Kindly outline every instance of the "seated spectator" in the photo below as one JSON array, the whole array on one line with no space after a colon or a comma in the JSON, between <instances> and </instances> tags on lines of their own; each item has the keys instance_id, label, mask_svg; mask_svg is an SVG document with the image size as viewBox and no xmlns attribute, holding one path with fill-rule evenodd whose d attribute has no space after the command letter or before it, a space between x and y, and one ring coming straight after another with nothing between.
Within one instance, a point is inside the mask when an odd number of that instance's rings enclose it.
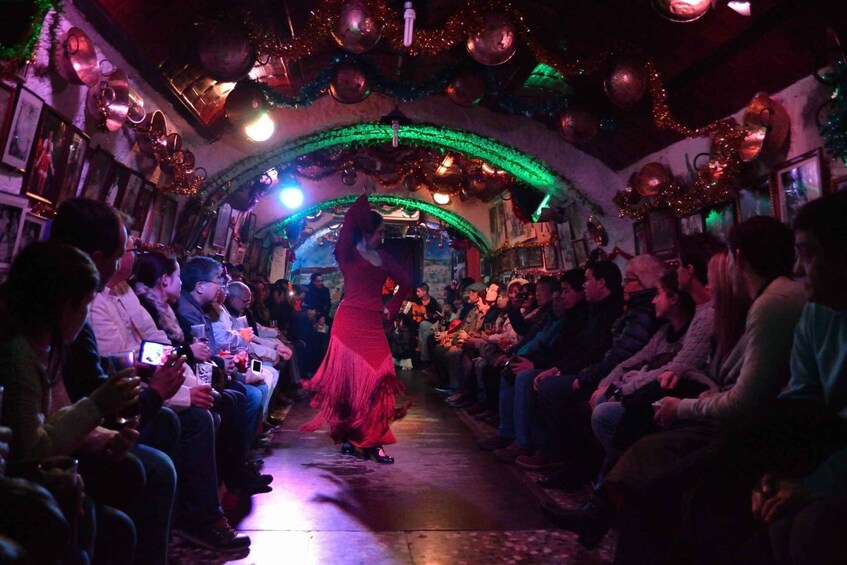
<instances>
[{"instance_id":1,"label":"seated spectator","mask_svg":"<svg viewBox=\"0 0 847 565\"><path fill-rule=\"evenodd\" d=\"M68 345L74 341L85 322L89 306L99 285L99 274L89 257L71 246L36 241L23 250L12 265L7 282L0 288L0 302L4 311L3 326L0 330L0 382L5 388L2 407L3 423L12 429L11 460L36 463L52 456L88 453L115 462L123 460L140 435L131 425L118 432L100 427L103 417L126 409L138 402L140 380L127 371L119 373L73 404L69 400L62 380L59 376L61 358ZM97 523L99 531L97 552L128 561L132 559L135 536L133 523L121 512L104 512L104 520ZM142 488L142 484L132 484L132 477L127 477L123 488Z\"/></svg>"},{"instance_id":2,"label":"seated spectator","mask_svg":"<svg viewBox=\"0 0 847 565\"><path fill-rule=\"evenodd\" d=\"M679 521L679 504L687 484L696 480L699 471L712 456L709 448L716 436L717 422L737 425L747 416L772 404L788 377L792 335L805 301L801 285L790 280L794 257L792 231L774 218L758 216L732 227L729 237L729 266L737 285L744 285L753 303L748 313L744 334L725 359L718 373L719 391L694 399L663 398L654 416L661 426L669 426L679 420L688 420L668 429L642 438L631 447L608 473L605 485L582 510L571 512L548 508L547 514L556 524L579 533L587 544L597 543L607 529L617 507L621 509L622 525L617 551L621 560L667 559L679 539L667 535ZM734 433L740 433L741 427L734 427ZM612 505L610 496L615 497L616 505Z\"/></svg>"},{"instance_id":3,"label":"seated spectator","mask_svg":"<svg viewBox=\"0 0 847 565\"><path fill-rule=\"evenodd\" d=\"M593 475L599 465L599 453L595 453L590 423L590 398L602 378L619 364L639 351L650 339L661 324L656 318L652 301L656 295L660 279L666 270L664 264L652 255L638 255L627 262L621 287L620 270L612 263L602 261L589 265L585 286L586 299L590 301L595 294L605 296L600 302L604 305L594 312L589 311L588 329L581 335L577 346L569 348L554 367L538 374L535 378L540 418L537 422L539 437L544 438L541 452L553 461L568 463L539 482L546 487L575 486ZM621 309L620 295L621 291L627 304L626 311L613 322L610 317Z\"/></svg>"}]
</instances>

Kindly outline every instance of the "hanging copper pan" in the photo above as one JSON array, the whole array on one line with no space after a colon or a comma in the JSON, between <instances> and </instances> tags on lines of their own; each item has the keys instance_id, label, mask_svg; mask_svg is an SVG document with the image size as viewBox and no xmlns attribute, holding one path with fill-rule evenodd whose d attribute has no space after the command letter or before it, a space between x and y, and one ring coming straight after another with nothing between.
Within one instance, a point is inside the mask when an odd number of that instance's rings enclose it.
<instances>
[{"instance_id":1,"label":"hanging copper pan","mask_svg":"<svg viewBox=\"0 0 847 565\"><path fill-rule=\"evenodd\" d=\"M645 197L653 196L659 193L667 184L671 179L670 173L666 167L660 163L652 162L644 165L637 174L634 187L639 194Z\"/></svg>"},{"instance_id":2,"label":"hanging copper pan","mask_svg":"<svg viewBox=\"0 0 847 565\"><path fill-rule=\"evenodd\" d=\"M184 154L182 150L182 140L180 134L176 133L172 133L166 136L164 146L159 155L159 163L161 170L167 174L173 174L175 163L184 161Z\"/></svg>"},{"instance_id":3,"label":"hanging copper pan","mask_svg":"<svg viewBox=\"0 0 847 565\"><path fill-rule=\"evenodd\" d=\"M86 107L90 115L95 118L100 126L112 132L119 130L125 123L129 106L129 92L128 81L126 73L120 69L116 69L107 76L101 76L99 82L90 88L87 96Z\"/></svg>"},{"instance_id":4,"label":"hanging copper pan","mask_svg":"<svg viewBox=\"0 0 847 565\"><path fill-rule=\"evenodd\" d=\"M167 128L164 114L157 110L151 114L136 128L139 134L136 138L136 142L140 151L144 154L151 158L155 158L157 150L155 146L164 147L164 140L167 133Z\"/></svg>"},{"instance_id":5,"label":"hanging copper pan","mask_svg":"<svg viewBox=\"0 0 847 565\"><path fill-rule=\"evenodd\" d=\"M96 85L100 77L100 69L95 48L92 42L82 30L72 26L56 45L54 53L54 62L57 72L67 81L74 84L92 86Z\"/></svg>"},{"instance_id":6,"label":"hanging copper pan","mask_svg":"<svg viewBox=\"0 0 847 565\"><path fill-rule=\"evenodd\" d=\"M761 156L765 157L774 153L785 143L790 127L790 120L787 113L782 105L772 99L765 92L761 92L756 94L746 108L742 121L741 127L745 130L745 136L742 141L739 152L741 160L745 162L750 162Z\"/></svg>"}]
</instances>

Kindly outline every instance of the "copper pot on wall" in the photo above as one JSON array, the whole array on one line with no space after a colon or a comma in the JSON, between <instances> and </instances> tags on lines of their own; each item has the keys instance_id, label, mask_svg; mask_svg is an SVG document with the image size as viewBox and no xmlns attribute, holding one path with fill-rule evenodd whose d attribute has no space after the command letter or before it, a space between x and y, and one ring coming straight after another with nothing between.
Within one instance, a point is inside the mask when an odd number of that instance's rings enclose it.
<instances>
[{"instance_id":1,"label":"copper pot on wall","mask_svg":"<svg viewBox=\"0 0 847 565\"><path fill-rule=\"evenodd\" d=\"M79 28L71 27L56 45L53 58L56 69L60 76L70 83L92 87L97 83L100 78L100 67L94 45L84 32Z\"/></svg>"},{"instance_id":2,"label":"copper pot on wall","mask_svg":"<svg viewBox=\"0 0 847 565\"><path fill-rule=\"evenodd\" d=\"M741 143L739 151L740 157L743 162L750 162L761 156L767 156L776 152L786 141L790 128L790 120L787 113L782 105L772 99L763 91L755 95L745 110L741 126L745 131L745 136Z\"/></svg>"},{"instance_id":3,"label":"copper pot on wall","mask_svg":"<svg viewBox=\"0 0 847 565\"><path fill-rule=\"evenodd\" d=\"M121 69L116 69L107 76L101 74L99 82L89 88L86 103L86 108L91 116L95 118L99 125L112 132L119 130L125 123L129 106L129 90L127 74Z\"/></svg>"},{"instance_id":4,"label":"copper pot on wall","mask_svg":"<svg viewBox=\"0 0 847 565\"><path fill-rule=\"evenodd\" d=\"M670 171L662 163L652 162L646 164L641 168L636 177L634 187L638 194L645 197L653 196L660 193L671 179Z\"/></svg>"},{"instance_id":5,"label":"copper pot on wall","mask_svg":"<svg viewBox=\"0 0 847 565\"><path fill-rule=\"evenodd\" d=\"M164 146L167 133L167 127L164 114L157 110L151 114L136 128L139 133L136 140L139 150L145 155L151 158L156 158L157 145L160 151Z\"/></svg>"}]
</instances>

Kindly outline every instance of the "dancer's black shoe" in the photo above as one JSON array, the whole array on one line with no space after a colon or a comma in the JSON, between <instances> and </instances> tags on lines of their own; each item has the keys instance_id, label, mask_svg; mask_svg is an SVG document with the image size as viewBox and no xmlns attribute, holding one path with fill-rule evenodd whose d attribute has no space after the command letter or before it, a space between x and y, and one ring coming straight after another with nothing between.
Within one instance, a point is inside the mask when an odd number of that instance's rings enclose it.
<instances>
[{"instance_id":1,"label":"dancer's black shoe","mask_svg":"<svg viewBox=\"0 0 847 565\"><path fill-rule=\"evenodd\" d=\"M352 444L348 442L344 442L341 448L340 453L344 455L355 455L355 448Z\"/></svg>"},{"instance_id":2,"label":"dancer's black shoe","mask_svg":"<svg viewBox=\"0 0 847 565\"><path fill-rule=\"evenodd\" d=\"M383 464L394 464L394 458L387 455L383 447L381 446L372 447L363 449L363 452L366 459L372 459L377 462Z\"/></svg>"}]
</instances>

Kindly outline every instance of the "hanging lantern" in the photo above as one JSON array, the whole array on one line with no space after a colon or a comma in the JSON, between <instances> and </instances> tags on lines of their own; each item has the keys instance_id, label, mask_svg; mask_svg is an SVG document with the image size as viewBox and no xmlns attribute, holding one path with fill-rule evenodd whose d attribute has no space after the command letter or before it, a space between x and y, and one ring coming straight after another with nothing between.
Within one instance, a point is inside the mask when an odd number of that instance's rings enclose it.
<instances>
[{"instance_id":1,"label":"hanging lantern","mask_svg":"<svg viewBox=\"0 0 847 565\"><path fill-rule=\"evenodd\" d=\"M237 82L246 77L255 64L256 60L256 54L246 33L240 29L231 27L227 25L222 25L213 31L204 35L199 41L197 48L197 53L200 65L208 76L220 82Z\"/></svg>"},{"instance_id":2,"label":"hanging lantern","mask_svg":"<svg viewBox=\"0 0 847 565\"><path fill-rule=\"evenodd\" d=\"M346 104L352 104L360 102L366 99L369 95L371 91L370 82L362 69L354 63L342 63L336 67L330 82L329 88L329 92L332 97L339 102Z\"/></svg>"},{"instance_id":3,"label":"hanging lantern","mask_svg":"<svg viewBox=\"0 0 847 565\"><path fill-rule=\"evenodd\" d=\"M379 39L381 34L378 23L364 2L357 0L352 0L342 7L338 20L331 34L340 47L348 51L359 54L369 50L375 46Z\"/></svg>"},{"instance_id":4,"label":"hanging lantern","mask_svg":"<svg viewBox=\"0 0 847 565\"><path fill-rule=\"evenodd\" d=\"M481 29L469 37L466 43L467 50L473 59L484 65L491 66L503 64L513 57L517 49L515 25L509 17L501 13L490 13L484 16Z\"/></svg>"},{"instance_id":5,"label":"hanging lantern","mask_svg":"<svg viewBox=\"0 0 847 565\"><path fill-rule=\"evenodd\" d=\"M633 105L641 99L646 91L649 81L648 73L644 64L639 58L628 56L616 59L608 75L604 81L604 88L608 97L615 105L625 108Z\"/></svg>"},{"instance_id":6,"label":"hanging lantern","mask_svg":"<svg viewBox=\"0 0 847 565\"><path fill-rule=\"evenodd\" d=\"M447 97L453 102L458 105L466 107L472 106L479 103L485 94L485 80L480 74L472 71L462 71L453 78L447 86L445 90Z\"/></svg>"},{"instance_id":7,"label":"hanging lantern","mask_svg":"<svg viewBox=\"0 0 847 565\"><path fill-rule=\"evenodd\" d=\"M714 0L652 0L653 7L661 16L671 21L679 23L687 23L695 21L706 15Z\"/></svg>"},{"instance_id":8,"label":"hanging lantern","mask_svg":"<svg viewBox=\"0 0 847 565\"><path fill-rule=\"evenodd\" d=\"M572 144L580 144L588 142L595 137L598 132L600 125L598 117L588 109L579 107L565 109L560 119L560 133L565 140Z\"/></svg>"}]
</instances>

